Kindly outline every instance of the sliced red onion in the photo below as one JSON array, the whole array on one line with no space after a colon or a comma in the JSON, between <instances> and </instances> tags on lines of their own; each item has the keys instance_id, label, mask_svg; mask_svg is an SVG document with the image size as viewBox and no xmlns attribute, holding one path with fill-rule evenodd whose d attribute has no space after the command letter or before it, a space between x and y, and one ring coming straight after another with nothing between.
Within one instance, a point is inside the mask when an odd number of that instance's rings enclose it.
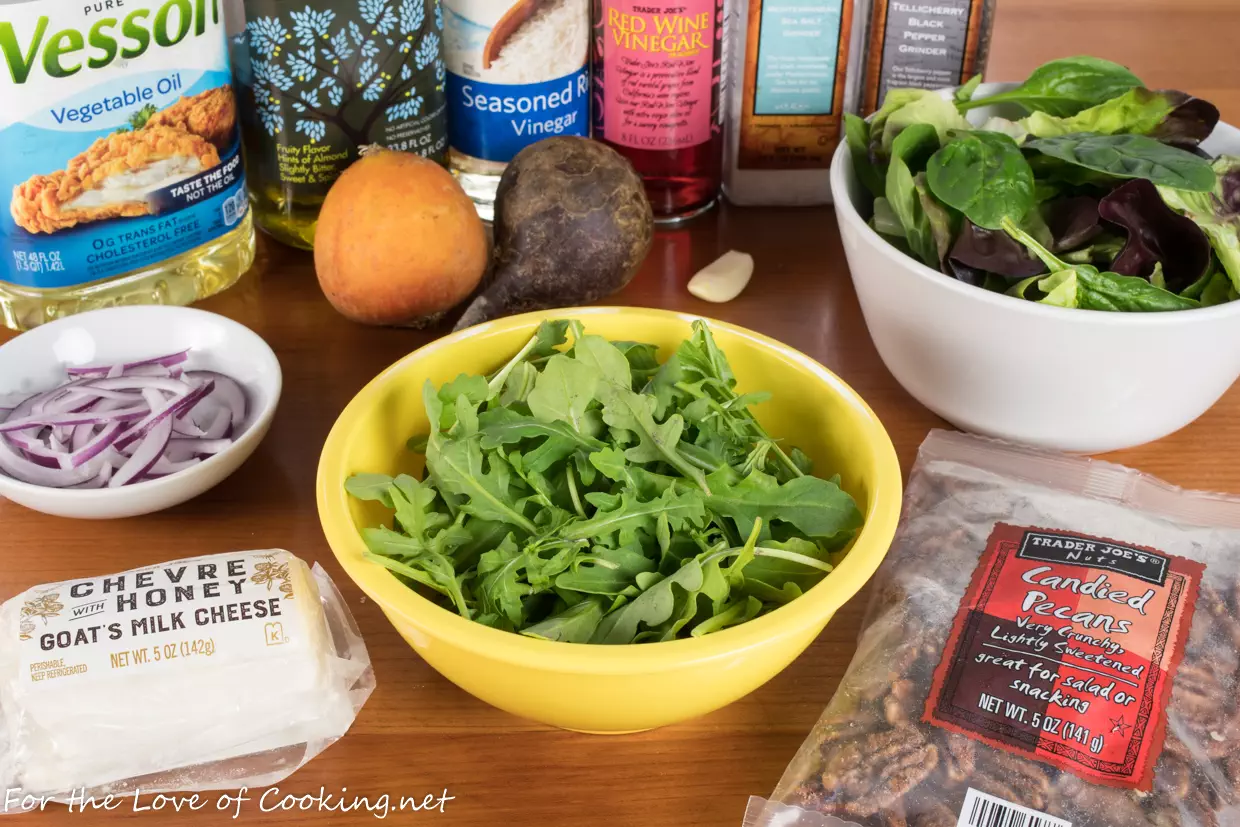
<instances>
[{"instance_id":1,"label":"sliced red onion","mask_svg":"<svg viewBox=\"0 0 1240 827\"><path fill-rule=\"evenodd\" d=\"M167 459L172 462L182 461L197 457L203 457L220 453L232 444L232 439L218 439L214 440L183 438L174 437L170 442L166 455Z\"/></svg>"},{"instance_id":2,"label":"sliced red onion","mask_svg":"<svg viewBox=\"0 0 1240 827\"><path fill-rule=\"evenodd\" d=\"M190 371L185 375L192 380L211 380L214 384L215 390L210 399L228 408L231 414L231 421L235 427L239 427L245 422L247 411L246 396L239 384L231 378L214 371Z\"/></svg>"},{"instance_id":3,"label":"sliced red onion","mask_svg":"<svg viewBox=\"0 0 1240 827\"><path fill-rule=\"evenodd\" d=\"M132 421L139 420L150 413L149 407L143 405L125 408L101 414L91 411L58 414L49 416L37 416L33 415L16 419L10 419L0 424L0 433L50 427L86 424L104 424L109 421Z\"/></svg>"},{"instance_id":4,"label":"sliced red onion","mask_svg":"<svg viewBox=\"0 0 1240 827\"><path fill-rule=\"evenodd\" d=\"M165 457L161 457L155 463L147 472L147 476L164 476L179 472L195 465L200 464L202 460L196 457L186 460L178 462L173 462Z\"/></svg>"},{"instance_id":5,"label":"sliced red onion","mask_svg":"<svg viewBox=\"0 0 1240 827\"><path fill-rule=\"evenodd\" d=\"M67 455L68 467L78 467L92 460L112 444L122 432L124 425L118 421L104 425L100 432L79 449Z\"/></svg>"},{"instance_id":6,"label":"sliced red onion","mask_svg":"<svg viewBox=\"0 0 1240 827\"><path fill-rule=\"evenodd\" d=\"M147 473L158 461L167 447L172 431L172 419L166 416L152 426L132 455L115 473L108 483L108 487L113 488L119 487Z\"/></svg>"},{"instance_id":7,"label":"sliced red onion","mask_svg":"<svg viewBox=\"0 0 1240 827\"><path fill-rule=\"evenodd\" d=\"M105 464L100 467L97 474L88 481L76 485L68 486L68 488L75 489L96 489L105 487L113 474L113 469L111 465Z\"/></svg>"},{"instance_id":8,"label":"sliced red onion","mask_svg":"<svg viewBox=\"0 0 1240 827\"><path fill-rule=\"evenodd\" d=\"M203 438L213 440L225 438L229 433L232 427L233 417L232 411L226 408L222 408L217 410L213 419L203 430Z\"/></svg>"},{"instance_id":9,"label":"sliced red onion","mask_svg":"<svg viewBox=\"0 0 1240 827\"><path fill-rule=\"evenodd\" d=\"M213 371L182 371L189 354L184 352L122 365L69 368L69 380L48 391L31 395L11 407L0 408L0 472L34 485L83 489L122 486L177 473L199 464L234 444L230 437L242 427L248 403L243 390L233 379Z\"/></svg>"},{"instance_id":10,"label":"sliced red onion","mask_svg":"<svg viewBox=\"0 0 1240 827\"><path fill-rule=\"evenodd\" d=\"M67 368L67 373L71 376L92 375L103 376L115 370L118 376L122 373L131 374L137 370L149 368L154 366L168 368L185 362L188 358L189 350L184 350L179 352L158 357L123 364L107 366L83 366Z\"/></svg>"},{"instance_id":11,"label":"sliced red onion","mask_svg":"<svg viewBox=\"0 0 1240 827\"><path fill-rule=\"evenodd\" d=\"M143 437L163 420L174 417L180 417L213 391L213 384L209 381L207 384L194 388L186 395L174 398L166 402L158 409L151 407L151 413L117 441L117 447L122 449ZM168 430L171 435L171 422Z\"/></svg>"},{"instance_id":12,"label":"sliced red onion","mask_svg":"<svg viewBox=\"0 0 1240 827\"><path fill-rule=\"evenodd\" d=\"M97 472L92 470L51 468L40 465L22 457L15 452L6 440L0 439L0 467L4 472L18 480L40 486L61 488L86 482Z\"/></svg>"}]
</instances>

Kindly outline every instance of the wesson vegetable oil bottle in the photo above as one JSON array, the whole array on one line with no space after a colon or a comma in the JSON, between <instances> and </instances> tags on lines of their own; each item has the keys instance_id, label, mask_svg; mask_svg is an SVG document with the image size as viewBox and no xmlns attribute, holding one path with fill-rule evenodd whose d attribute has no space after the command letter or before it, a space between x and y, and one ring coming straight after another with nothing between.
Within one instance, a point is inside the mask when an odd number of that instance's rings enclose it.
<instances>
[{"instance_id":1,"label":"wesson vegetable oil bottle","mask_svg":"<svg viewBox=\"0 0 1240 827\"><path fill-rule=\"evenodd\" d=\"M188 304L232 285L254 261L254 235L246 194L223 16L218 0L0 0L0 196L9 200L0 215L0 311L4 325L21 330L71 313L118 304Z\"/></svg>"},{"instance_id":2,"label":"wesson vegetable oil bottle","mask_svg":"<svg viewBox=\"0 0 1240 827\"><path fill-rule=\"evenodd\" d=\"M311 249L320 208L333 181L360 156L361 148L373 145L415 153L444 164L447 156L445 78L442 50L443 17L438 0L245 0L246 23L245 32L232 41L252 204L259 228L286 244Z\"/></svg>"}]
</instances>

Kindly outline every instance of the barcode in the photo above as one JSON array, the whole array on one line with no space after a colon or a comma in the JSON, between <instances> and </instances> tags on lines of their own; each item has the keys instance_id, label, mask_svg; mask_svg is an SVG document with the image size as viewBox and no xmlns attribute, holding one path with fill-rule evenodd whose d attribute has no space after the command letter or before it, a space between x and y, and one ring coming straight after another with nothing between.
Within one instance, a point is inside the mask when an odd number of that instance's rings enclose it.
<instances>
[{"instance_id":1,"label":"barcode","mask_svg":"<svg viewBox=\"0 0 1240 827\"><path fill-rule=\"evenodd\" d=\"M961 809L957 827L1072 827L1071 822L969 788Z\"/></svg>"}]
</instances>

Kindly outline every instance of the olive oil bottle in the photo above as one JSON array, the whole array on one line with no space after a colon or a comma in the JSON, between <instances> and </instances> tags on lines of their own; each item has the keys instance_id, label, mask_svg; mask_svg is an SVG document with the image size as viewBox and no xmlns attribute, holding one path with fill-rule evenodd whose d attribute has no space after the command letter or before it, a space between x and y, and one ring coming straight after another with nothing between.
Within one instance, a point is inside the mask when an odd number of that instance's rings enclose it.
<instances>
[{"instance_id":1,"label":"olive oil bottle","mask_svg":"<svg viewBox=\"0 0 1240 827\"><path fill-rule=\"evenodd\" d=\"M240 104L251 203L258 227L286 244L312 249L318 212L332 182L359 156L361 148L372 144L416 153L444 164L447 157L445 79L442 46L443 18L438 0L310 0L245 0L246 28L233 42L235 78Z\"/></svg>"}]
</instances>

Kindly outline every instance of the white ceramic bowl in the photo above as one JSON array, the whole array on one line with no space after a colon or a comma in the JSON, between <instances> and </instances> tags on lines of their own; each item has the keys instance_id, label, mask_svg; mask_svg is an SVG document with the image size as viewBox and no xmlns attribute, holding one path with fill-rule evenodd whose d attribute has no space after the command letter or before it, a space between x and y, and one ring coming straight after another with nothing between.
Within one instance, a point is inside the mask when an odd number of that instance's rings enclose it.
<instances>
[{"instance_id":1,"label":"white ceramic bowl","mask_svg":"<svg viewBox=\"0 0 1240 827\"><path fill-rule=\"evenodd\" d=\"M1196 310L1156 313L1113 313L1042 306L961 283L898 251L869 227L856 208L865 190L856 177L847 145L842 143L833 160L831 179L835 210L849 267L867 326L884 363L903 387L923 405L962 429L1010 440L1074 452L1095 453L1121 449L1159 439L1191 423L1214 404L1240 375L1240 302ZM1240 130L1221 123L1203 148L1213 153L1240 154ZM980 109L970 114L977 124L999 111ZM981 95L1007 85L983 85Z\"/></svg>"},{"instance_id":2,"label":"white ceramic bowl","mask_svg":"<svg viewBox=\"0 0 1240 827\"><path fill-rule=\"evenodd\" d=\"M220 483L249 457L267 433L281 392L282 378L280 366L270 347L256 334L232 320L198 309L160 306L103 308L36 327L0 347L0 399L15 400L53 387L66 379L65 367L130 361L190 349L187 369L213 370L230 376L244 386L248 399L247 421L231 447L186 470L160 478L113 489L70 490L41 487L18 481L0 473L0 495L31 509L58 516L95 519L121 518L158 511L187 501Z\"/></svg>"}]
</instances>

